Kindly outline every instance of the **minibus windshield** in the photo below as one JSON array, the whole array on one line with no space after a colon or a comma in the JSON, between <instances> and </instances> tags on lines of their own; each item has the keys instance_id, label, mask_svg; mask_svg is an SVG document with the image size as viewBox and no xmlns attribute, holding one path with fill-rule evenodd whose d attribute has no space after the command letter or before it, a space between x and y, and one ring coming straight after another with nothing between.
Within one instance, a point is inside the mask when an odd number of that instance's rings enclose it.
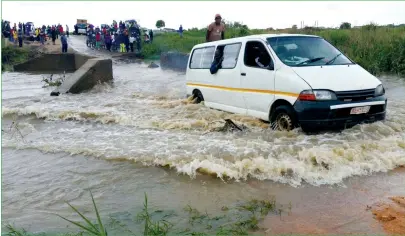
<instances>
[{"instance_id":1,"label":"minibus windshield","mask_svg":"<svg viewBox=\"0 0 405 236\"><path fill-rule=\"evenodd\" d=\"M274 51L280 60L285 64L289 66L298 67L309 66L332 65L342 65L353 64L353 62L336 49L336 48L325 40L319 37L297 36L284 36L280 37L276 37L266 38L270 46Z\"/></svg>"}]
</instances>

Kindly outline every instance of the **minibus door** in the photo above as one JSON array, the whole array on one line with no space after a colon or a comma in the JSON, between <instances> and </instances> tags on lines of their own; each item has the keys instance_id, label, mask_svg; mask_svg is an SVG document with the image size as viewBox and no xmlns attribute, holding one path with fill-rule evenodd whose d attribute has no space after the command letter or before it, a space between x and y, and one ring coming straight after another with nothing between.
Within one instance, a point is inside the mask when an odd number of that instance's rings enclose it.
<instances>
[{"instance_id":1,"label":"minibus door","mask_svg":"<svg viewBox=\"0 0 405 236\"><path fill-rule=\"evenodd\" d=\"M239 58L241 53L242 43L234 43L225 45L220 45L216 47L223 51L223 59L221 67L216 74L212 75L212 80L214 85L218 86L218 89L214 96L212 96L214 100L213 102L219 103L227 106L228 111L238 113L246 113L240 109L246 109L243 96L243 92L241 92L240 77L240 64L243 63Z\"/></svg>"},{"instance_id":2,"label":"minibus door","mask_svg":"<svg viewBox=\"0 0 405 236\"><path fill-rule=\"evenodd\" d=\"M275 98L274 91L275 80L274 61L270 55L268 49L260 40L253 40L246 42L243 58L243 62L241 66L241 86L247 91L243 93L248 115L259 116L266 120L268 119L269 107Z\"/></svg>"}]
</instances>

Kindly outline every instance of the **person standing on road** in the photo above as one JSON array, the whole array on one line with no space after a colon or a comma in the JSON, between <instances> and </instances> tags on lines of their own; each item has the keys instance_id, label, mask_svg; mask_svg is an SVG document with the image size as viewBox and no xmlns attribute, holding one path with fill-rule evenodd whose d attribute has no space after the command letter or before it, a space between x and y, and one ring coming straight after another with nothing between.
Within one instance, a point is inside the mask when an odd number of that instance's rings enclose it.
<instances>
[{"instance_id":1,"label":"person standing on road","mask_svg":"<svg viewBox=\"0 0 405 236\"><path fill-rule=\"evenodd\" d=\"M152 44L153 40L153 35L154 37L152 29L149 30L150 41Z\"/></svg>"},{"instance_id":2,"label":"person standing on road","mask_svg":"<svg viewBox=\"0 0 405 236\"><path fill-rule=\"evenodd\" d=\"M112 41L111 36L108 32L105 36L105 41L106 49L111 52L111 47Z\"/></svg>"},{"instance_id":3,"label":"person standing on road","mask_svg":"<svg viewBox=\"0 0 405 236\"><path fill-rule=\"evenodd\" d=\"M211 23L208 27L206 35L206 41L209 42L215 41L222 40L226 37L224 36L225 28L225 24L221 22L222 18L220 14L216 14L215 17L215 22Z\"/></svg>"},{"instance_id":4,"label":"person standing on road","mask_svg":"<svg viewBox=\"0 0 405 236\"><path fill-rule=\"evenodd\" d=\"M123 33L120 33L118 36L118 42L120 46L120 52L125 52L125 35L124 37Z\"/></svg>"},{"instance_id":5,"label":"person standing on road","mask_svg":"<svg viewBox=\"0 0 405 236\"><path fill-rule=\"evenodd\" d=\"M42 30L40 32L39 38L40 36L40 41L41 45L44 45L45 41L45 32L46 31Z\"/></svg>"},{"instance_id":6,"label":"person standing on road","mask_svg":"<svg viewBox=\"0 0 405 236\"><path fill-rule=\"evenodd\" d=\"M18 32L18 39L19 47L22 47L23 45L23 33L22 29L19 29Z\"/></svg>"},{"instance_id":7,"label":"person standing on road","mask_svg":"<svg viewBox=\"0 0 405 236\"><path fill-rule=\"evenodd\" d=\"M18 41L18 34L16 30L13 30L13 36L14 44L17 45Z\"/></svg>"},{"instance_id":8,"label":"person standing on road","mask_svg":"<svg viewBox=\"0 0 405 236\"><path fill-rule=\"evenodd\" d=\"M53 26L51 30L51 34L53 45L55 45L55 43L57 36L56 28Z\"/></svg>"},{"instance_id":9,"label":"person standing on road","mask_svg":"<svg viewBox=\"0 0 405 236\"><path fill-rule=\"evenodd\" d=\"M181 24L179 28L179 33L181 39L183 36L183 28Z\"/></svg>"},{"instance_id":10,"label":"person standing on road","mask_svg":"<svg viewBox=\"0 0 405 236\"><path fill-rule=\"evenodd\" d=\"M66 26L66 32L68 38L69 36L69 28L67 24Z\"/></svg>"},{"instance_id":11,"label":"person standing on road","mask_svg":"<svg viewBox=\"0 0 405 236\"><path fill-rule=\"evenodd\" d=\"M62 47L62 53L67 53L68 46L67 39L67 38L64 32L62 32L60 39L61 39Z\"/></svg>"},{"instance_id":12,"label":"person standing on road","mask_svg":"<svg viewBox=\"0 0 405 236\"><path fill-rule=\"evenodd\" d=\"M101 37L100 32L97 32L96 35L96 49L99 50L100 48Z\"/></svg>"},{"instance_id":13,"label":"person standing on road","mask_svg":"<svg viewBox=\"0 0 405 236\"><path fill-rule=\"evenodd\" d=\"M61 24L59 27L59 32L61 36L64 32L63 26Z\"/></svg>"},{"instance_id":14,"label":"person standing on road","mask_svg":"<svg viewBox=\"0 0 405 236\"><path fill-rule=\"evenodd\" d=\"M131 52L134 52L134 46L135 38L132 34L129 39L129 43Z\"/></svg>"},{"instance_id":15,"label":"person standing on road","mask_svg":"<svg viewBox=\"0 0 405 236\"><path fill-rule=\"evenodd\" d=\"M126 29L124 32L124 38L125 48L126 52L129 52L130 43L128 31Z\"/></svg>"}]
</instances>

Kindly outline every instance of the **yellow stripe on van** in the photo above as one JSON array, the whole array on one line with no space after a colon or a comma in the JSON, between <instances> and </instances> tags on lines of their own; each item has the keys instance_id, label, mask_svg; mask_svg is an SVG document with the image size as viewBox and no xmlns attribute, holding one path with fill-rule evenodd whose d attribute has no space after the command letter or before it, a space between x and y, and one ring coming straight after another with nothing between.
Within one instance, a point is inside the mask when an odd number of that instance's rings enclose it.
<instances>
[{"instance_id":1,"label":"yellow stripe on van","mask_svg":"<svg viewBox=\"0 0 405 236\"><path fill-rule=\"evenodd\" d=\"M231 91L240 92L260 93L268 94L281 95L294 97L298 97L300 95L299 94L287 92L278 91L270 90L251 89L243 88L236 88L220 86L204 84L190 83L186 83L187 86L201 87L210 88L221 90Z\"/></svg>"}]
</instances>

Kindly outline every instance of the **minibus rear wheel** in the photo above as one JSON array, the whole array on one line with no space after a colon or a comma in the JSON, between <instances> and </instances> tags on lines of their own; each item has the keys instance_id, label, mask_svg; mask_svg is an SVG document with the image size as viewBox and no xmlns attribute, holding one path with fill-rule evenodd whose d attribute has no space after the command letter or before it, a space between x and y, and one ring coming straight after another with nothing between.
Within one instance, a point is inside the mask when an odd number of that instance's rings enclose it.
<instances>
[{"instance_id":1,"label":"minibus rear wheel","mask_svg":"<svg viewBox=\"0 0 405 236\"><path fill-rule=\"evenodd\" d=\"M204 99L202 93L198 90L194 90L193 93L193 98L196 99L195 102L196 103L198 104L202 102L203 100L204 102Z\"/></svg>"},{"instance_id":2,"label":"minibus rear wheel","mask_svg":"<svg viewBox=\"0 0 405 236\"><path fill-rule=\"evenodd\" d=\"M270 124L272 129L275 130L284 131L288 131L292 130L297 127L296 115L292 107L290 106L285 105L281 105L281 106L276 107L272 115L271 114Z\"/></svg>"}]
</instances>

